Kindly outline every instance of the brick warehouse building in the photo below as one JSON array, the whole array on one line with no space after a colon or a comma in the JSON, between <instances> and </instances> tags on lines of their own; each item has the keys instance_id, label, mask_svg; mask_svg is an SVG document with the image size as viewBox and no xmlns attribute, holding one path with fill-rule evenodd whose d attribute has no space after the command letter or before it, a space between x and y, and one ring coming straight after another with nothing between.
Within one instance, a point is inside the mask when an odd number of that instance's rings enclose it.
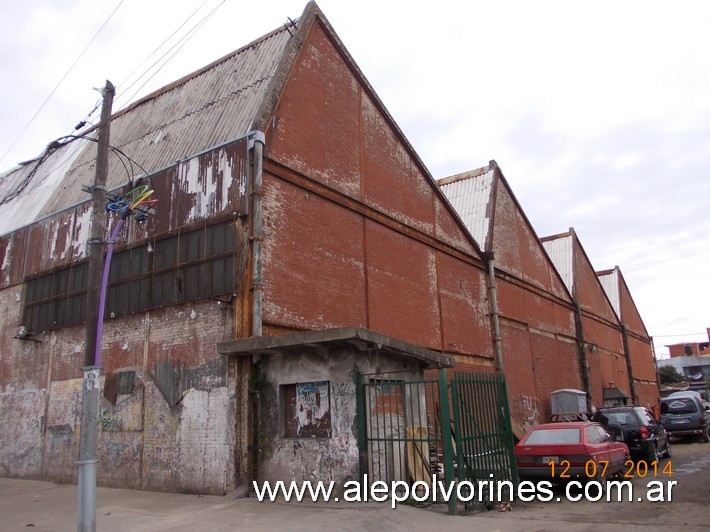
<instances>
[{"instance_id":1,"label":"brick warehouse building","mask_svg":"<svg viewBox=\"0 0 710 532\"><path fill-rule=\"evenodd\" d=\"M656 378L655 361L652 350L651 341L619 269L596 273L574 230L565 233L542 238L542 242L560 272L578 307L578 337L584 348L589 374L590 388L588 392L596 406L633 403L657 410L660 395Z\"/></svg>"},{"instance_id":2,"label":"brick warehouse building","mask_svg":"<svg viewBox=\"0 0 710 532\"><path fill-rule=\"evenodd\" d=\"M495 268L503 367L507 378L513 429L519 438L532 425L547 421L551 416L550 392L565 388L585 390L576 338L575 309L572 298L543 247L498 165L492 160L488 166L440 180L438 183L489 260L489 268Z\"/></svg>"},{"instance_id":3,"label":"brick warehouse building","mask_svg":"<svg viewBox=\"0 0 710 532\"><path fill-rule=\"evenodd\" d=\"M493 369L496 357L487 260L475 240L380 101L317 6L310 2L298 22L273 32L146 97L111 118L111 143L147 170L158 202L155 214L142 226L131 220L120 236L112 263L104 337L103 388L99 414L98 479L102 485L222 494L253 474L308 478L307 466L317 466L320 478L357 476L357 448L353 446L353 372L407 370L448 366ZM5 175L0 183L0 264L0 301L2 305L0 343L0 472L4 475L75 481L84 343L86 249L91 208L81 187L92 182L96 153L94 143L76 139ZM550 314L532 311L522 319L514 307L503 311L515 336L524 322L547 334L528 331L531 357L546 369L549 346L572 345L568 315L549 323ZM544 402L548 391L577 381L561 371L559 386L546 370L531 375L526 365L507 364L512 398L531 390ZM260 382L272 387L271 406L265 411L285 426L268 442L255 432L255 389ZM299 392L331 406L318 426L288 410ZM115 154L109 160L108 189L120 190L134 174ZM550 270L551 285L534 289L553 292L555 303L569 313L569 296ZM520 280L503 269L495 271L503 290L518 291ZM328 438L296 439L302 429L327 432ZM515 245L536 241L527 235ZM551 343L549 333L566 338ZM294 390L295 382L310 384Z\"/></svg>"},{"instance_id":4,"label":"brick warehouse building","mask_svg":"<svg viewBox=\"0 0 710 532\"><path fill-rule=\"evenodd\" d=\"M620 268L616 265L613 269L598 271L597 275L620 321L625 354L629 362L633 402L654 409L658 407L659 395L659 385L652 342Z\"/></svg>"}]
</instances>

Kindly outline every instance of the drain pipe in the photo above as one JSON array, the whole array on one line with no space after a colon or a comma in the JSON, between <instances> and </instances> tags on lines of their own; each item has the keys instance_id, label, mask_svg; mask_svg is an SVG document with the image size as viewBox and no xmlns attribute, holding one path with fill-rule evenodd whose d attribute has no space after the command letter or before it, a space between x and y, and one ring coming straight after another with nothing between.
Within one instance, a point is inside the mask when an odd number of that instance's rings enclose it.
<instances>
[{"instance_id":1,"label":"drain pipe","mask_svg":"<svg viewBox=\"0 0 710 532\"><path fill-rule=\"evenodd\" d=\"M578 302L575 299L574 303L575 307L575 326L577 334L577 339L580 369L585 393L587 394L587 399L588 409L590 412L593 405L593 399L588 361L586 351L586 343L584 338L582 322L581 308Z\"/></svg>"},{"instance_id":2,"label":"drain pipe","mask_svg":"<svg viewBox=\"0 0 710 532\"><path fill-rule=\"evenodd\" d=\"M487 262L489 278L488 289L492 324L493 328L493 339L496 364L496 368L498 372L503 372L503 367L502 350L500 328L499 311L497 299L497 292L495 272L494 256L494 252L487 252L483 254Z\"/></svg>"},{"instance_id":3,"label":"drain pipe","mask_svg":"<svg viewBox=\"0 0 710 532\"><path fill-rule=\"evenodd\" d=\"M263 335L263 292L262 259L263 226L262 209L263 169L263 150L265 143L265 136L263 132L257 130L250 132L249 149L252 153L252 189L251 193L252 207L252 295L253 299L252 316L252 337L258 337Z\"/></svg>"},{"instance_id":4,"label":"drain pipe","mask_svg":"<svg viewBox=\"0 0 710 532\"><path fill-rule=\"evenodd\" d=\"M637 393L634 378L633 366L631 358L631 354L628 339L628 330L623 322L621 324L621 329L624 355L626 363L631 400L632 404L638 404L639 399Z\"/></svg>"}]
</instances>

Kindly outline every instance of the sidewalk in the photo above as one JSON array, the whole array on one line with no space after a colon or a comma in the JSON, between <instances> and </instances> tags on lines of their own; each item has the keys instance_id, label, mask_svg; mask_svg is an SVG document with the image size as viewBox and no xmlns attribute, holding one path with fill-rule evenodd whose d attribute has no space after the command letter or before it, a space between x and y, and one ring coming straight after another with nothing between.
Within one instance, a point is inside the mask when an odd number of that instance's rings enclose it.
<instances>
[{"instance_id":1,"label":"sidewalk","mask_svg":"<svg viewBox=\"0 0 710 532\"><path fill-rule=\"evenodd\" d=\"M372 504L260 503L254 498L232 500L228 497L189 495L104 488L98 487L97 492L97 530L108 531L118 530L143 531L243 530L260 531L318 529L331 530L411 530L413 526L427 527L431 530L457 530L465 517L449 516L405 506L393 510L385 503ZM37 481L0 478L0 531L32 530L37 531L65 531L76 530L77 485ZM445 523L451 528L441 528Z\"/></svg>"},{"instance_id":2,"label":"sidewalk","mask_svg":"<svg viewBox=\"0 0 710 532\"><path fill-rule=\"evenodd\" d=\"M232 500L228 497L190 495L102 488L97 488L97 531L146 531L241 530L273 532L277 530L374 530L401 531L422 530L441 532L457 530L510 531L546 531L553 530L578 531L598 529L600 523L566 519L561 515L553 521L549 515L539 518L521 508L514 508L512 512L500 513L495 511L461 516L452 516L432 510L400 505L393 510L388 503L260 503L254 498ZM77 486L48 482L0 478L0 528L3 532L20 531L76 531ZM648 529L632 526L624 526L625 531Z\"/></svg>"}]
</instances>

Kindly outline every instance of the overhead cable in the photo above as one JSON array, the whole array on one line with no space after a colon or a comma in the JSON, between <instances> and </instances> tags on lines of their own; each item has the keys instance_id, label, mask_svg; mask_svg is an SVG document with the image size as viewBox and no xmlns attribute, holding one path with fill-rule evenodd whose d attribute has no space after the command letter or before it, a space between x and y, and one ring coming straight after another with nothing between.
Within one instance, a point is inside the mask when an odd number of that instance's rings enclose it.
<instances>
[{"instance_id":1,"label":"overhead cable","mask_svg":"<svg viewBox=\"0 0 710 532\"><path fill-rule=\"evenodd\" d=\"M20 139L37 117L44 107L49 101L79 61L114 15L121 6L125 0L119 0L118 4L111 13L79 55L59 81L29 121L24 127L2 156L0 158L1 163L5 158L16 145Z\"/></svg>"}]
</instances>

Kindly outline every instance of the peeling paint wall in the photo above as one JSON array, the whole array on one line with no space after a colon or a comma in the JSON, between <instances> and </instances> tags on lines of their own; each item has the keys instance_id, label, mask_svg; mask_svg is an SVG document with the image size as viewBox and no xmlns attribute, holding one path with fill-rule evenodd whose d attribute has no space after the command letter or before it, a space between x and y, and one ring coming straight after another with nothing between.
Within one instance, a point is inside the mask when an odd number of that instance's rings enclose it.
<instances>
[{"instance_id":1,"label":"peeling paint wall","mask_svg":"<svg viewBox=\"0 0 710 532\"><path fill-rule=\"evenodd\" d=\"M106 374L130 370L135 376L132 392L118 395L114 404L100 397L97 431L97 483L106 486L220 494L234 488L235 386L228 379L229 363L217 353L216 343L233 336L235 311L232 303L208 299L116 318L107 318L104 323L102 389ZM60 482L76 482L81 410L81 394L85 331L83 327L66 327L52 331L37 331L27 340L13 338L22 318L23 280L84 258L90 212L87 203L49 217L0 238L0 475L50 479ZM119 244L144 244L148 238L174 232L209 219L223 220L246 212L247 182L246 139L242 139L153 175L159 212L141 227L131 222L121 235ZM155 381L156 366L167 361L183 369L177 404L169 406ZM237 230L236 264L245 263L246 246L241 229ZM235 267L235 278L244 274L243 267ZM244 279L235 279L235 284L244 286Z\"/></svg>"},{"instance_id":2,"label":"peeling paint wall","mask_svg":"<svg viewBox=\"0 0 710 532\"><path fill-rule=\"evenodd\" d=\"M36 477L41 475L42 463L42 436L45 426L44 408L46 399L46 390L30 389L7 389L0 393L0 436L0 476Z\"/></svg>"},{"instance_id":3,"label":"peeling paint wall","mask_svg":"<svg viewBox=\"0 0 710 532\"><path fill-rule=\"evenodd\" d=\"M260 389L257 436L259 467L259 481L294 480L299 481L310 480L335 481L338 491L347 480L359 478L359 453L357 436L355 382L356 371L362 373L414 370L416 365L392 359L384 355L370 354L350 348L318 353L311 352L294 355L275 354L261 360L258 367L263 379ZM279 387L287 384L328 381L330 386L331 438L288 438L284 436L284 411Z\"/></svg>"}]
</instances>

